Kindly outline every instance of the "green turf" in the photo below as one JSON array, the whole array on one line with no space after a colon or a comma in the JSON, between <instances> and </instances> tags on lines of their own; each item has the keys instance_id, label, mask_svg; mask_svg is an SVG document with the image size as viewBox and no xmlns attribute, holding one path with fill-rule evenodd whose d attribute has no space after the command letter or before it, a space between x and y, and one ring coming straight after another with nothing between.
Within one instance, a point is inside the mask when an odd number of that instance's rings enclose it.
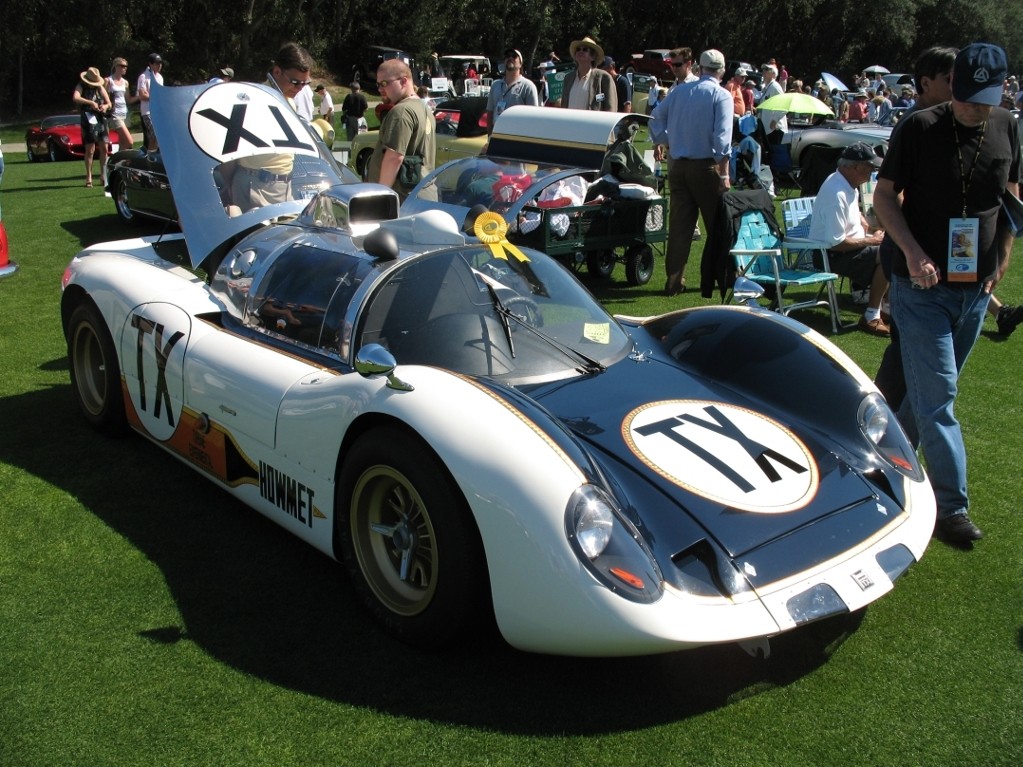
<instances>
[{"instance_id":1,"label":"green turf","mask_svg":"<svg viewBox=\"0 0 1023 767\"><path fill-rule=\"evenodd\" d=\"M100 189L83 189L81 162L31 164L9 154L0 199L18 273L0 283L0 765L19 767L66 765L508 765L715 765L1014 766L1023 762L1023 525L1018 480L1023 428L1019 394L1023 333L1003 342L989 324L968 364L958 409L966 434L975 517L988 536L968 553L935 543L894 591L854 620L811 627L775 640L769 660L754 660L732 646L648 658L606 660L536 657L490 643L460 654L427 654L389 640L359 610L338 565L215 489L206 480L138 437L108 440L88 430L73 405L58 310L61 271L81 246L138 232L124 229ZM694 292L665 300L659 263L656 278L647 288L627 288L619 266L611 284L593 287L617 313L646 314L707 303ZM885 342L853 331L836 336L836 342L873 375ZM1023 300L1023 262L998 291L1009 302ZM827 332L825 314L802 315ZM698 282L694 256L688 282Z\"/></svg>"}]
</instances>

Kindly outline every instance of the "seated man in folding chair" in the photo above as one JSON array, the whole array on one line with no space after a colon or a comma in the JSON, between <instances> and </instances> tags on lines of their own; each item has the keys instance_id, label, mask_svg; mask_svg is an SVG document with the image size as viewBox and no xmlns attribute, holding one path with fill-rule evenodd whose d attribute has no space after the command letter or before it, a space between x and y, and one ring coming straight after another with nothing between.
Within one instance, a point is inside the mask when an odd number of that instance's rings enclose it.
<instances>
[{"instance_id":1,"label":"seated man in folding chair","mask_svg":"<svg viewBox=\"0 0 1023 767\"><path fill-rule=\"evenodd\" d=\"M847 277L853 282L870 286L868 305L859 322L859 328L871 334L888 337L891 329L881 314L881 303L888 289L888 281L880 266L879 249L884 233L879 230L872 232L859 207L859 186L869 180L873 171L881 165L882 160L867 143L858 142L842 150L837 170L826 179L816 196L809 234L811 240L828 243L828 264L824 264L820 254L815 254L815 266Z\"/></svg>"}]
</instances>

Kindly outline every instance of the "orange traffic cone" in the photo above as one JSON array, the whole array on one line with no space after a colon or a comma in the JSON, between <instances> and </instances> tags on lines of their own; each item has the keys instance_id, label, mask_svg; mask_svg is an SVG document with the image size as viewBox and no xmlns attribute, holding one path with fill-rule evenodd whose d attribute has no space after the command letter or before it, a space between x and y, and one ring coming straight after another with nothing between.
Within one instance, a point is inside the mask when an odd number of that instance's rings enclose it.
<instances>
[{"instance_id":1,"label":"orange traffic cone","mask_svg":"<svg viewBox=\"0 0 1023 767\"><path fill-rule=\"evenodd\" d=\"M18 269L17 265L9 260L8 251L8 241L4 224L0 220L0 277L4 277L14 273Z\"/></svg>"}]
</instances>

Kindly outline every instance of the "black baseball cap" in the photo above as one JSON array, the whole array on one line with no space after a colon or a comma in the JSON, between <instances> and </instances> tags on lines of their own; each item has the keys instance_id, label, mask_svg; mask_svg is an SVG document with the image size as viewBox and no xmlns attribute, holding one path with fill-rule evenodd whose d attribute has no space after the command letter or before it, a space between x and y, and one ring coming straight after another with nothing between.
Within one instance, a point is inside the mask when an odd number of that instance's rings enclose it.
<instances>
[{"instance_id":1,"label":"black baseball cap","mask_svg":"<svg viewBox=\"0 0 1023 767\"><path fill-rule=\"evenodd\" d=\"M148 57L148 61L150 64L157 63L162 63L163 61L162 57L157 53L151 53Z\"/></svg>"},{"instance_id":2,"label":"black baseball cap","mask_svg":"<svg viewBox=\"0 0 1023 767\"><path fill-rule=\"evenodd\" d=\"M857 142L844 148L840 155L841 159L859 162L867 162L876 167L882 166L882 158L875 153L872 147L864 142Z\"/></svg>"},{"instance_id":3,"label":"black baseball cap","mask_svg":"<svg viewBox=\"0 0 1023 767\"><path fill-rule=\"evenodd\" d=\"M512 57L518 58L520 61L523 58L521 53L518 49L510 48L504 51L504 60Z\"/></svg>"}]
</instances>

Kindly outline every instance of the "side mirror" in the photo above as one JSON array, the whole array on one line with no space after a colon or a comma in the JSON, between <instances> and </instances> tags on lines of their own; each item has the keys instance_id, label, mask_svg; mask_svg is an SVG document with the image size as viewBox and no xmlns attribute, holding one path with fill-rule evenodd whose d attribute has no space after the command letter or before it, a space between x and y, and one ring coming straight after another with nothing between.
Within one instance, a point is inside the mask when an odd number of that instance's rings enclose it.
<instances>
[{"instance_id":1,"label":"side mirror","mask_svg":"<svg viewBox=\"0 0 1023 767\"><path fill-rule=\"evenodd\" d=\"M387 376L388 387L400 391L413 391L415 387L398 379L394 374L397 362L391 353L379 344L371 343L360 348L356 355L355 362L355 369L362 376L368 378L379 376Z\"/></svg>"}]
</instances>

